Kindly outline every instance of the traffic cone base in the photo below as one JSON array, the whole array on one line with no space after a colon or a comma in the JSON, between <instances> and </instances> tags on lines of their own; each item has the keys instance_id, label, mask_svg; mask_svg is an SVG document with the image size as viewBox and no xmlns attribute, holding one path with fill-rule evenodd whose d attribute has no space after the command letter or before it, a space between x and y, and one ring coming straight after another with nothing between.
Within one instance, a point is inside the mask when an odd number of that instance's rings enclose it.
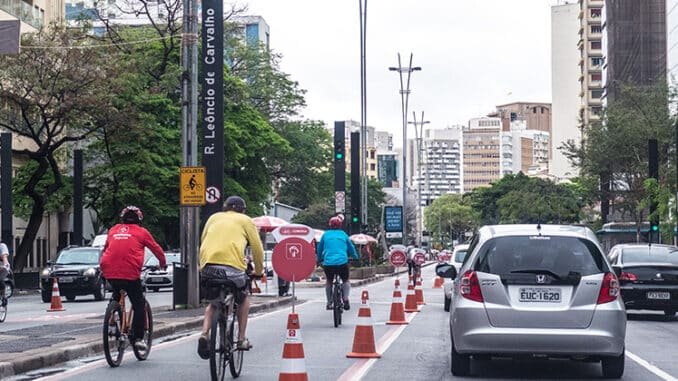
<instances>
[{"instance_id":1,"label":"traffic cone base","mask_svg":"<svg viewBox=\"0 0 678 381\"><path fill-rule=\"evenodd\" d=\"M402 295L399 288L400 284L399 280L397 278L395 281L395 289L393 293L393 301L391 307L390 315L389 320L385 323L388 325L404 325L409 324L405 317L404 304L403 306Z\"/></svg>"},{"instance_id":2,"label":"traffic cone base","mask_svg":"<svg viewBox=\"0 0 678 381\"><path fill-rule=\"evenodd\" d=\"M417 312L419 311L416 300L415 291L412 285L413 284L408 284L406 299L404 307L404 312L409 313Z\"/></svg>"},{"instance_id":3,"label":"traffic cone base","mask_svg":"<svg viewBox=\"0 0 678 381\"><path fill-rule=\"evenodd\" d=\"M424 305L426 304L424 300L421 278L419 278L416 283L415 291L416 301L417 305Z\"/></svg>"},{"instance_id":4,"label":"traffic cone base","mask_svg":"<svg viewBox=\"0 0 678 381\"><path fill-rule=\"evenodd\" d=\"M381 358L380 354L376 352L374 333L371 316L371 311L368 302L369 299L367 290L362 291L361 305L358 314L358 320L356 324L352 351L345 355L349 358Z\"/></svg>"},{"instance_id":5,"label":"traffic cone base","mask_svg":"<svg viewBox=\"0 0 678 381\"><path fill-rule=\"evenodd\" d=\"M58 286L57 278L54 278L53 283L51 302L50 308L46 311L49 312L54 312L65 311L65 309L62 304L61 298Z\"/></svg>"},{"instance_id":6,"label":"traffic cone base","mask_svg":"<svg viewBox=\"0 0 678 381\"><path fill-rule=\"evenodd\" d=\"M281 371L279 374L279 381L308 381L308 376L306 372L304 349L303 348L303 341L298 316L296 313L290 313L288 317L287 332L285 342L283 349Z\"/></svg>"},{"instance_id":7,"label":"traffic cone base","mask_svg":"<svg viewBox=\"0 0 678 381\"><path fill-rule=\"evenodd\" d=\"M439 277L436 277L434 281L433 289L434 288L442 288L444 283L443 278Z\"/></svg>"}]
</instances>

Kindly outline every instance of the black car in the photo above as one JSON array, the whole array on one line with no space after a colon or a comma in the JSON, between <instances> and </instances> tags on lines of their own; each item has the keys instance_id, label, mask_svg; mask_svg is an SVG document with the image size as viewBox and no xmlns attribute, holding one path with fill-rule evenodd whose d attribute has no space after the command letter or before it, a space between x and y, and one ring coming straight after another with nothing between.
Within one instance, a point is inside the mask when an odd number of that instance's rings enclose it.
<instances>
[{"instance_id":1,"label":"black car","mask_svg":"<svg viewBox=\"0 0 678 381\"><path fill-rule=\"evenodd\" d=\"M41 276L41 291L42 301L46 303L51 301L53 277L58 280L59 292L69 301L75 300L76 296L93 295L95 300L100 301L104 299L106 291L106 282L100 269L99 263L102 252L102 248L98 247L67 247L60 252L55 262L48 262L50 266L42 271Z\"/></svg>"},{"instance_id":2,"label":"black car","mask_svg":"<svg viewBox=\"0 0 678 381\"><path fill-rule=\"evenodd\" d=\"M610 251L608 257L618 277L621 288L621 295L627 310L638 309L664 311L666 316L674 316L678 310L678 247L667 245L651 244L621 244L613 247Z\"/></svg>"}]
</instances>

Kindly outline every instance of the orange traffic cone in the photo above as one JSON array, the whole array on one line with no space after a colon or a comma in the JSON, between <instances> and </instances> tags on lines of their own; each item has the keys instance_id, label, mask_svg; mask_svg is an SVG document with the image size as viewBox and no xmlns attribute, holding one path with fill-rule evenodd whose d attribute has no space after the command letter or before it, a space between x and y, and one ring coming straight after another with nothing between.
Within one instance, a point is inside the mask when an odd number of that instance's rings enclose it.
<instances>
[{"instance_id":1,"label":"orange traffic cone","mask_svg":"<svg viewBox=\"0 0 678 381\"><path fill-rule=\"evenodd\" d=\"M404 325L408 323L405 317L405 313L403 303L402 295L400 289L400 284L399 279L395 279L395 289L393 293L393 301L391 306L390 317L386 324L391 325Z\"/></svg>"},{"instance_id":2,"label":"orange traffic cone","mask_svg":"<svg viewBox=\"0 0 678 381\"><path fill-rule=\"evenodd\" d=\"M422 286L421 278L418 278L416 284L415 289L416 301L417 305L425 305Z\"/></svg>"},{"instance_id":3,"label":"orange traffic cone","mask_svg":"<svg viewBox=\"0 0 678 381\"><path fill-rule=\"evenodd\" d=\"M442 277L437 276L434 281L433 289L434 288L442 288L444 282Z\"/></svg>"},{"instance_id":4,"label":"orange traffic cone","mask_svg":"<svg viewBox=\"0 0 678 381\"><path fill-rule=\"evenodd\" d=\"M380 354L376 352L374 333L371 315L371 310L368 302L369 298L367 290L363 290L361 297L361 305L358 314L358 321L355 328L354 338L352 351L347 354L347 358L381 358Z\"/></svg>"},{"instance_id":5,"label":"orange traffic cone","mask_svg":"<svg viewBox=\"0 0 678 381\"><path fill-rule=\"evenodd\" d=\"M419 312L418 308L416 298L414 287L411 283L408 283L406 299L405 298L404 312L408 313Z\"/></svg>"},{"instance_id":6,"label":"orange traffic cone","mask_svg":"<svg viewBox=\"0 0 678 381\"><path fill-rule=\"evenodd\" d=\"M281 371L279 375L279 381L308 381L308 376L306 372L305 359L303 346L303 342L298 314L294 313L290 313L288 317L287 332L283 350Z\"/></svg>"},{"instance_id":7,"label":"orange traffic cone","mask_svg":"<svg viewBox=\"0 0 678 381\"><path fill-rule=\"evenodd\" d=\"M61 297L59 291L58 285L57 278L53 278L53 284L51 302L50 308L46 311L48 312L52 312L65 311L65 309L62 304Z\"/></svg>"}]
</instances>

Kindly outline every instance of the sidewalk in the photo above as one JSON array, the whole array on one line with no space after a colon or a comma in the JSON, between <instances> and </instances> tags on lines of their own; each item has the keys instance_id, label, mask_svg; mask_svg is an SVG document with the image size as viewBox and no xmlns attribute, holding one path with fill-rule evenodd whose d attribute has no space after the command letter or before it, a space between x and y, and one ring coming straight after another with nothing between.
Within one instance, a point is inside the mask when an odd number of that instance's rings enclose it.
<instances>
[{"instance_id":1,"label":"sidewalk","mask_svg":"<svg viewBox=\"0 0 678 381\"><path fill-rule=\"evenodd\" d=\"M79 358L98 354L103 352L102 338L102 315L66 321L57 321L39 326L3 332L0 336L0 379L42 368L52 366ZM202 325L204 308L185 310L172 310L167 307L153 308L154 332L154 339L174 334L181 331L194 330ZM258 313L269 309L273 309L292 303L292 297L278 297L274 295L252 295L251 313Z\"/></svg>"}]
</instances>

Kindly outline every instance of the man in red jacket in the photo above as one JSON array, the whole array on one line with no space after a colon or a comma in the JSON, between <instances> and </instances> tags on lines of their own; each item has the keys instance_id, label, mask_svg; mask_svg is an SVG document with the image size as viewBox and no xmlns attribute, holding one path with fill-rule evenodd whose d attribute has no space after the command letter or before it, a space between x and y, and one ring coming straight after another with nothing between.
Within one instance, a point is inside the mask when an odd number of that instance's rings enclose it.
<instances>
[{"instance_id":1,"label":"man in red jacket","mask_svg":"<svg viewBox=\"0 0 678 381\"><path fill-rule=\"evenodd\" d=\"M120 216L121 223L110 228L100 263L103 274L113 288L113 299L118 300L120 296L120 290L124 289L132 303L133 311L144 311L145 302L141 280L141 274L145 253L144 248L148 247L158 259L161 268L166 268L166 261L164 252L146 229L140 226L143 219L143 214L140 209L134 206L127 206L121 211ZM144 352L147 348L143 340L144 332L144 313L134 313L132 325L132 336L129 341L139 350Z\"/></svg>"}]
</instances>

